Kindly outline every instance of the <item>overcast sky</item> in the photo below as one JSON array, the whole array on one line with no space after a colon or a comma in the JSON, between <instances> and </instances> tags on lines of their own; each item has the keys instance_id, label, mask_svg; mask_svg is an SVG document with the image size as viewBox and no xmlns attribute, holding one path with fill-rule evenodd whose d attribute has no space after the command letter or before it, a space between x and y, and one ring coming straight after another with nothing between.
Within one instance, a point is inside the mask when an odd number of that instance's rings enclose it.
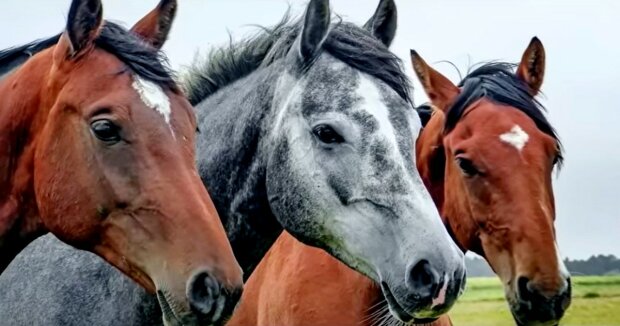
<instances>
[{"instance_id":1,"label":"overcast sky","mask_svg":"<svg viewBox=\"0 0 620 326\"><path fill-rule=\"evenodd\" d=\"M557 128L566 150L566 165L555 181L557 216L556 224L562 255L581 259L595 253L620 254L620 153L620 37L620 1L528 0L397 0L399 24L392 50L404 60L410 76L409 48L415 49L430 63L454 81L458 81L458 75L452 66L437 61L450 60L465 72L471 63L495 59L517 62L532 36L538 36L546 47L547 67L543 91L551 122ZM169 40L164 48L174 68L178 69L190 63L198 51L227 42L230 31L235 39L257 30L251 24L271 25L280 20L290 3L293 13L300 14L307 0L179 0L180 8ZM0 5L0 49L55 34L63 28L70 0L1 0ZM104 17L130 26L156 5L157 0L104 0ZM332 0L332 10L350 21L363 23L370 17L379 0ZM417 103L427 101L416 80L415 98Z\"/></svg>"}]
</instances>

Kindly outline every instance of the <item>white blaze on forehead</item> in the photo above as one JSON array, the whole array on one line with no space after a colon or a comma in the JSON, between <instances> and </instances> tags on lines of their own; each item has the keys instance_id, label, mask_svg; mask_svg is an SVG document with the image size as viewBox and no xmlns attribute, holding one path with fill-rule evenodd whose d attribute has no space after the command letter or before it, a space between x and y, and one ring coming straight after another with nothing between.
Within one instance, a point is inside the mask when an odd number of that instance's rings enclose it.
<instances>
[{"instance_id":1,"label":"white blaze on forehead","mask_svg":"<svg viewBox=\"0 0 620 326\"><path fill-rule=\"evenodd\" d=\"M163 116L166 123L170 124L171 107L169 99L161 87L155 83L144 79L134 74L134 81L131 86L136 90L144 104L150 108L153 109Z\"/></svg>"},{"instance_id":2,"label":"white blaze on forehead","mask_svg":"<svg viewBox=\"0 0 620 326\"><path fill-rule=\"evenodd\" d=\"M273 97L285 97L281 105L273 126L272 131L278 131L281 127L287 112L286 108L287 108L295 101L300 99L302 95L302 87L297 83L295 79L290 73L286 72L282 76L278 81L278 84L276 88L276 92L280 92ZM283 92L289 92L285 95L280 94ZM292 89L289 89L290 85L294 85Z\"/></svg>"},{"instance_id":3,"label":"white blaze on forehead","mask_svg":"<svg viewBox=\"0 0 620 326\"><path fill-rule=\"evenodd\" d=\"M529 135L525 132L523 130L519 125L515 125L510 131L500 135L499 137L501 141L514 146L517 150L521 151L529 140Z\"/></svg>"},{"instance_id":4,"label":"white blaze on forehead","mask_svg":"<svg viewBox=\"0 0 620 326\"><path fill-rule=\"evenodd\" d=\"M365 74L360 74L360 82L358 90L358 93L364 100L363 108L371 114L377 119L379 132L387 137L389 144L397 149L397 143L395 131L389 117L389 111L377 86Z\"/></svg>"}]
</instances>

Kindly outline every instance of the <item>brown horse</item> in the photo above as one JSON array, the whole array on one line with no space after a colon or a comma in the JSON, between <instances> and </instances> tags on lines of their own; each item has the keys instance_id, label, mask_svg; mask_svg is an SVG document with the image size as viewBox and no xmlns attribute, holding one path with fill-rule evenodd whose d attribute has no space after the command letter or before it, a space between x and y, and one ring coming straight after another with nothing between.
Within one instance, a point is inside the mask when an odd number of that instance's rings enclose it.
<instances>
[{"instance_id":1,"label":"brown horse","mask_svg":"<svg viewBox=\"0 0 620 326\"><path fill-rule=\"evenodd\" d=\"M194 164L194 154L196 122L191 106L175 83L157 48L165 41L177 6L176 1L165 0L133 28L148 42L119 26L102 20L102 3L98 0L74 0L71 5L65 30L49 48L35 55L0 82L0 272L32 240L48 231L75 247L96 253L147 289L157 292L164 315L169 324L192 324L200 322L217 322L231 312L240 294L242 275L213 204L200 179Z\"/></svg>"},{"instance_id":2,"label":"brown horse","mask_svg":"<svg viewBox=\"0 0 620 326\"><path fill-rule=\"evenodd\" d=\"M445 224L462 250L471 250L485 257L504 283L507 298L516 322L520 325L557 325L570 303L570 278L558 255L553 224L555 214L551 177L554 166L561 161L560 143L553 129L542 113L540 105L534 98L542 85L545 61L544 47L535 37L526 50L515 75L508 64L487 64L470 73L458 87L425 63L422 58L412 51L413 66L435 110L420 136L416 145L417 166L440 211ZM284 232L247 282L240 306L229 325L352 325L393 323L379 289L371 280L349 269L323 252L306 246ZM434 325L451 325L450 320L444 316Z\"/></svg>"}]
</instances>

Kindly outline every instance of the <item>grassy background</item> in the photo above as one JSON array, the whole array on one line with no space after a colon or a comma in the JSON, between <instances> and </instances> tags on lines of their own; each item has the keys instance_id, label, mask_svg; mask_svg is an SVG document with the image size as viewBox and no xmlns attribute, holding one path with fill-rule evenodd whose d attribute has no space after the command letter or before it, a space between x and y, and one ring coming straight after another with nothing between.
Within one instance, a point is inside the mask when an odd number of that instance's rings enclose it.
<instances>
[{"instance_id":1,"label":"grassy background","mask_svg":"<svg viewBox=\"0 0 620 326\"><path fill-rule=\"evenodd\" d=\"M573 296L572 303L561 323L566 326L588 325L595 326L620 326L620 276L572 276ZM497 278L468 278L467 290L450 312L451 318L455 326L515 326L504 298L503 287Z\"/></svg>"}]
</instances>

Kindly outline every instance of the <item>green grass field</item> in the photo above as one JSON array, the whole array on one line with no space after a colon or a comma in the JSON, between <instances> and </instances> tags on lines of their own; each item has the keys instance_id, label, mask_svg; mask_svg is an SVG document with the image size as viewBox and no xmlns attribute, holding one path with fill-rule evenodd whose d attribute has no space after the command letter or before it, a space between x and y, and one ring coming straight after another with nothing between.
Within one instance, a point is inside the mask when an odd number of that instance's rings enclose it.
<instances>
[{"instance_id":1,"label":"green grass field","mask_svg":"<svg viewBox=\"0 0 620 326\"><path fill-rule=\"evenodd\" d=\"M584 325L601 326L620 326L620 276L580 276L572 277L573 297L571 305L562 321L561 325L570 326ZM497 278L469 278L466 292L451 311L450 316L455 326L513 326L514 324L504 297L502 285Z\"/></svg>"}]
</instances>

